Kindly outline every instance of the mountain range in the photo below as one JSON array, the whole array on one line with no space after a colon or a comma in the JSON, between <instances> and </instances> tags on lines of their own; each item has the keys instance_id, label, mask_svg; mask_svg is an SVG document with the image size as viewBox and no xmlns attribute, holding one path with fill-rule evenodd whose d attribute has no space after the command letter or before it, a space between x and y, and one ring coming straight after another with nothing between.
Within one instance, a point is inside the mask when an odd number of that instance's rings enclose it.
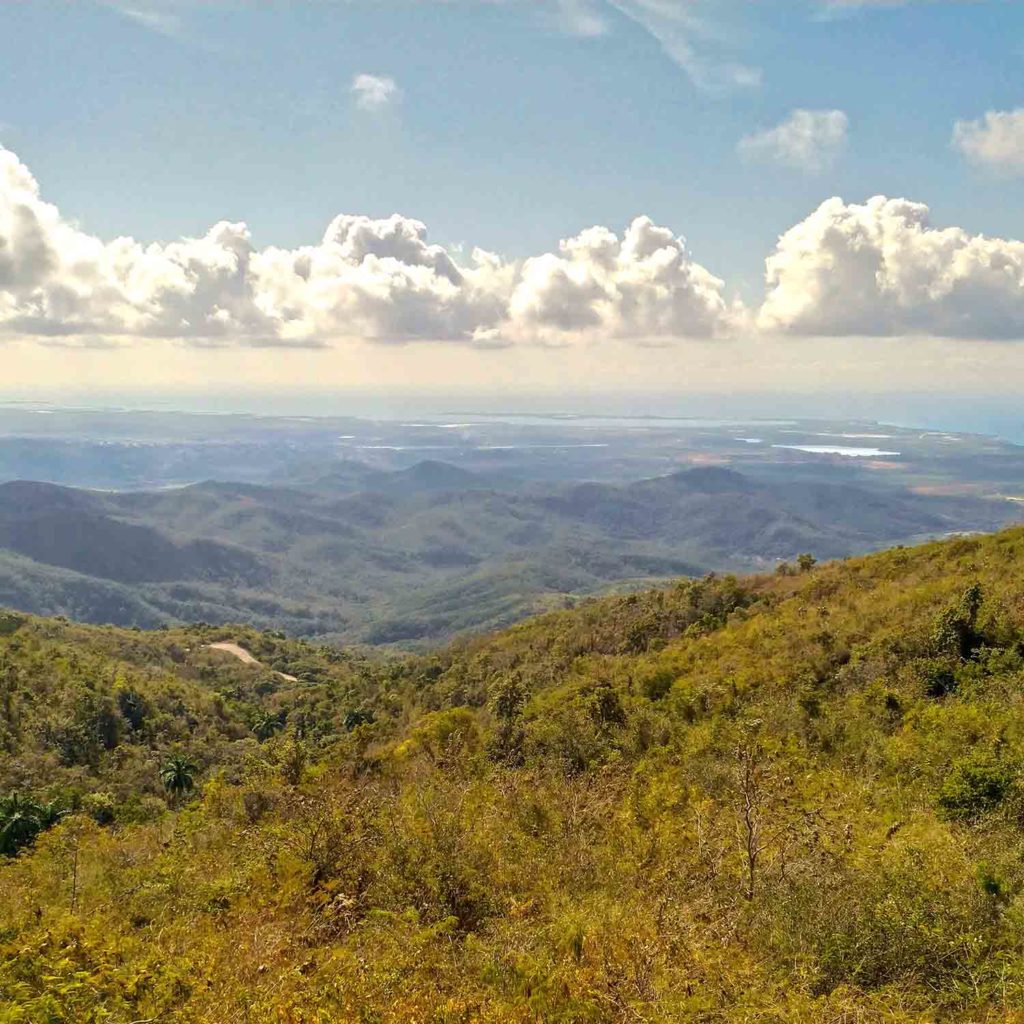
<instances>
[{"instance_id":1,"label":"mountain range","mask_svg":"<svg viewBox=\"0 0 1024 1024\"><path fill-rule=\"evenodd\" d=\"M624 483L526 482L430 460L394 472L342 460L308 469L289 486L210 482L146 492L108 492L21 481L0 484L0 605L98 623L151 627L186 621L243 621L334 641L405 645L434 642L464 631L494 628L597 592L712 571L758 571L805 551L829 559L947 533L994 529L1015 518L1017 506L1007 501L917 494L903 487L870 487L841 482L758 479L718 466L691 468L659 477Z\"/></svg>"}]
</instances>

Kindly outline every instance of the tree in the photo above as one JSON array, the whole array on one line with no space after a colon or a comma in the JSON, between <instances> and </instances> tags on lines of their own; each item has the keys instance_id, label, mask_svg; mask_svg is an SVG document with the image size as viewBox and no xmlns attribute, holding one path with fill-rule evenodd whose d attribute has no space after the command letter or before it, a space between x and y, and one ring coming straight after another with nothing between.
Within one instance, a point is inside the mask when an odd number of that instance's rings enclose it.
<instances>
[{"instance_id":1,"label":"tree","mask_svg":"<svg viewBox=\"0 0 1024 1024\"><path fill-rule=\"evenodd\" d=\"M34 841L38 834L56 824L66 813L58 808L55 801L42 805L17 793L13 793L0 801L0 855L13 856Z\"/></svg>"},{"instance_id":2,"label":"tree","mask_svg":"<svg viewBox=\"0 0 1024 1024\"><path fill-rule=\"evenodd\" d=\"M528 692L518 673L503 676L492 688L490 703L492 710L499 720L505 723L510 723L520 716L529 696Z\"/></svg>"},{"instance_id":3,"label":"tree","mask_svg":"<svg viewBox=\"0 0 1024 1024\"><path fill-rule=\"evenodd\" d=\"M736 751L736 776L739 799L740 829L740 842L745 864L745 877L744 896L749 901L754 900L759 859L765 848L762 837L762 812L764 800L764 773L759 749L751 745L742 745Z\"/></svg>"},{"instance_id":4,"label":"tree","mask_svg":"<svg viewBox=\"0 0 1024 1024\"><path fill-rule=\"evenodd\" d=\"M514 763L521 761L521 750L524 734L520 721L529 694L518 673L511 673L501 678L492 688L490 706L499 723L490 747L491 756L499 760L504 760Z\"/></svg>"},{"instance_id":5,"label":"tree","mask_svg":"<svg viewBox=\"0 0 1024 1024\"><path fill-rule=\"evenodd\" d=\"M171 797L173 803L177 804L182 796L192 791L195 784L195 777L199 768L184 755L173 755L160 770L160 777L165 789Z\"/></svg>"},{"instance_id":6,"label":"tree","mask_svg":"<svg viewBox=\"0 0 1024 1024\"><path fill-rule=\"evenodd\" d=\"M284 727L284 722L282 714L273 714L267 711L259 718L253 726L252 730L255 735L261 742L268 739Z\"/></svg>"},{"instance_id":7,"label":"tree","mask_svg":"<svg viewBox=\"0 0 1024 1024\"><path fill-rule=\"evenodd\" d=\"M308 760L308 753L304 744L294 738L288 738L280 750L280 769L282 776L287 784L294 787L299 785Z\"/></svg>"},{"instance_id":8,"label":"tree","mask_svg":"<svg viewBox=\"0 0 1024 1024\"><path fill-rule=\"evenodd\" d=\"M982 644L983 638L977 627L977 621L983 598L983 590L977 582L966 589L957 602L947 607L939 616L933 628L932 639L933 646L937 654L955 661L968 660Z\"/></svg>"},{"instance_id":9,"label":"tree","mask_svg":"<svg viewBox=\"0 0 1024 1024\"><path fill-rule=\"evenodd\" d=\"M800 572L808 572L816 565L817 560L811 553L802 553L797 556L797 565Z\"/></svg>"},{"instance_id":10,"label":"tree","mask_svg":"<svg viewBox=\"0 0 1024 1024\"><path fill-rule=\"evenodd\" d=\"M132 731L140 731L150 711L149 703L144 696L133 688L119 690L117 697L118 707L122 716L128 723Z\"/></svg>"},{"instance_id":11,"label":"tree","mask_svg":"<svg viewBox=\"0 0 1024 1024\"><path fill-rule=\"evenodd\" d=\"M352 709L347 712L343 721L343 725L346 731L350 732L362 725L367 724L373 724L375 717L373 711L366 709Z\"/></svg>"}]
</instances>

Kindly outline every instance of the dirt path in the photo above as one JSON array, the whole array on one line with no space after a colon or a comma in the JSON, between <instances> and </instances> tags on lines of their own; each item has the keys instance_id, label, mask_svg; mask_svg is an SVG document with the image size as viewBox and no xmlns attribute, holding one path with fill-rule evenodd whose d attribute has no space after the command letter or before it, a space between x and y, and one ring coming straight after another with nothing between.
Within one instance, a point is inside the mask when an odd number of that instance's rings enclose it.
<instances>
[{"instance_id":1,"label":"dirt path","mask_svg":"<svg viewBox=\"0 0 1024 1024\"><path fill-rule=\"evenodd\" d=\"M262 663L247 650L234 642L217 642L204 646L208 649L222 651L233 656L243 663L257 667L262 667ZM276 675L289 682L299 682L295 676L274 670Z\"/></svg>"}]
</instances>

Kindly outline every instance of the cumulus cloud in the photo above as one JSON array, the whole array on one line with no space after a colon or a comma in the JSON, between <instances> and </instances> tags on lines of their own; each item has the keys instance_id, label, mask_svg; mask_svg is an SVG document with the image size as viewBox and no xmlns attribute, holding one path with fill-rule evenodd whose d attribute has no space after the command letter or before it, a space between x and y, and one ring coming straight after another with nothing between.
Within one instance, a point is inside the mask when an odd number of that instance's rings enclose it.
<instances>
[{"instance_id":1,"label":"cumulus cloud","mask_svg":"<svg viewBox=\"0 0 1024 1024\"><path fill-rule=\"evenodd\" d=\"M969 121L965 120L958 121L954 127L953 144L970 162L1008 173L1024 173L1024 108L1003 112L989 111L981 119Z\"/></svg>"},{"instance_id":2,"label":"cumulus cloud","mask_svg":"<svg viewBox=\"0 0 1024 1024\"><path fill-rule=\"evenodd\" d=\"M256 247L245 224L221 221L200 237L148 245L124 236L107 242L85 232L43 199L35 178L13 153L0 148L0 336L95 344L163 337L196 345L330 345L356 339L385 343L448 341L485 347L520 344L562 345L616 338L642 344L736 336L755 326L765 335L866 336L931 336L972 339L1024 339L1024 243L931 227L926 205L878 196L859 206L832 198L781 237L766 266L766 297L756 317L726 298L725 283L692 258L682 237L646 217L637 217L621 235L598 225L562 241L555 251L512 262L478 248L463 256L429 241L424 223L407 217L336 216L316 243L294 248Z\"/></svg>"},{"instance_id":3,"label":"cumulus cloud","mask_svg":"<svg viewBox=\"0 0 1024 1024\"><path fill-rule=\"evenodd\" d=\"M259 303L279 327L280 336L287 339L356 337L382 341L403 341L421 338L473 341L503 321L514 269L483 250L473 250L471 263L459 266L443 248L426 242L426 227L420 222L397 215L381 220L342 214L332 221L319 245L291 249L268 248L254 258L253 269L259 292Z\"/></svg>"},{"instance_id":4,"label":"cumulus cloud","mask_svg":"<svg viewBox=\"0 0 1024 1024\"><path fill-rule=\"evenodd\" d=\"M846 145L849 123L847 115L841 110L817 110L795 109L789 117L773 128L742 137L738 145L739 153L746 159L768 161L812 173L820 172L833 164Z\"/></svg>"},{"instance_id":5,"label":"cumulus cloud","mask_svg":"<svg viewBox=\"0 0 1024 1024\"><path fill-rule=\"evenodd\" d=\"M105 244L64 220L57 209L40 198L37 182L11 152L0 149L0 328L9 333L64 335L141 334L155 336L231 337L260 335L273 329L254 300L249 263L253 248L244 224L217 223L203 238L146 246L126 237Z\"/></svg>"},{"instance_id":6,"label":"cumulus cloud","mask_svg":"<svg viewBox=\"0 0 1024 1024\"><path fill-rule=\"evenodd\" d=\"M512 263L478 248L462 259L428 240L424 223L398 215L383 219L346 214L335 217L318 243L292 249L255 247L245 224L219 222L202 237L146 246L128 237L105 242L78 229L42 198L35 178L13 153L0 148L0 333L10 336L55 336L93 339L164 337L204 344L223 343L317 345L355 338L377 341L450 340L488 346L518 342L564 343L575 338L617 337L647 339L714 336L726 332L732 314L722 298L722 283L690 258L681 239L643 217L634 221L621 240L606 228L594 227L562 243L559 252Z\"/></svg>"},{"instance_id":7,"label":"cumulus cloud","mask_svg":"<svg viewBox=\"0 0 1024 1024\"><path fill-rule=\"evenodd\" d=\"M507 331L556 343L587 334L654 341L673 337L710 338L727 332L736 314L723 299L723 283L689 257L683 240L644 216L632 222L621 239L606 228L596 226L560 243L560 254L547 254L526 260L511 298Z\"/></svg>"},{"instance_id":8,"label":"cumulus cloud","mask_svg":"<svg viewBox=\"0 0 1024 1024\"><path fill-rule=\"evenodd\" d=\"M356 104L359 108L369 111L377 111L394 104L401 98L401 91L394 79L390 77L362 73L354 76L350 88Z\"/></svg>"},{"instance_id":9,"label":"cumulus cloud","mask_svg":"<svg viewBox=\"0 0 1024 1024\"><path fill-rule=\"evenodd\" d=\"M757 322L764 331L801 334L879 336L924 335L972 339L1024 339L1024 242L972 235L957 227L937 229L930 226L927 205L879 196L859 206L834 197L821 205L811 216L785 233L767 262L767 294Z\"/></svg>"}]
</instances>

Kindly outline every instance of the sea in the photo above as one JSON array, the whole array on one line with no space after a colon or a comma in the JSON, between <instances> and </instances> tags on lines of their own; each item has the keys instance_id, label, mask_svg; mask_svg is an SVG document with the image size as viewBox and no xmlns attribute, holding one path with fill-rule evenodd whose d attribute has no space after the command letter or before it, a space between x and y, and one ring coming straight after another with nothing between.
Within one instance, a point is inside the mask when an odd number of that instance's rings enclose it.
<instances>
[{"instance_id":1,"label":"sea","mask_svg":"<svg viewBox=\"0 0 1024 1024\"><path fill-rule=\"evenodd\" d=\"M122 392L0 393L0 404L41 408L174 411L220 414L308 417L350 416L405 421L420 417L433 422L466 421L478 418L540 423L584 424L619 421L625 426L666 421L739 426L816 419L981 434L1024 445L1024 396L1004 393L996 395L943 393L866 393L862 392L685 394L569 393L519 394L425 393L324 390L312 392L224 392L126 393Z\"/></svg>"}]
</instances>

